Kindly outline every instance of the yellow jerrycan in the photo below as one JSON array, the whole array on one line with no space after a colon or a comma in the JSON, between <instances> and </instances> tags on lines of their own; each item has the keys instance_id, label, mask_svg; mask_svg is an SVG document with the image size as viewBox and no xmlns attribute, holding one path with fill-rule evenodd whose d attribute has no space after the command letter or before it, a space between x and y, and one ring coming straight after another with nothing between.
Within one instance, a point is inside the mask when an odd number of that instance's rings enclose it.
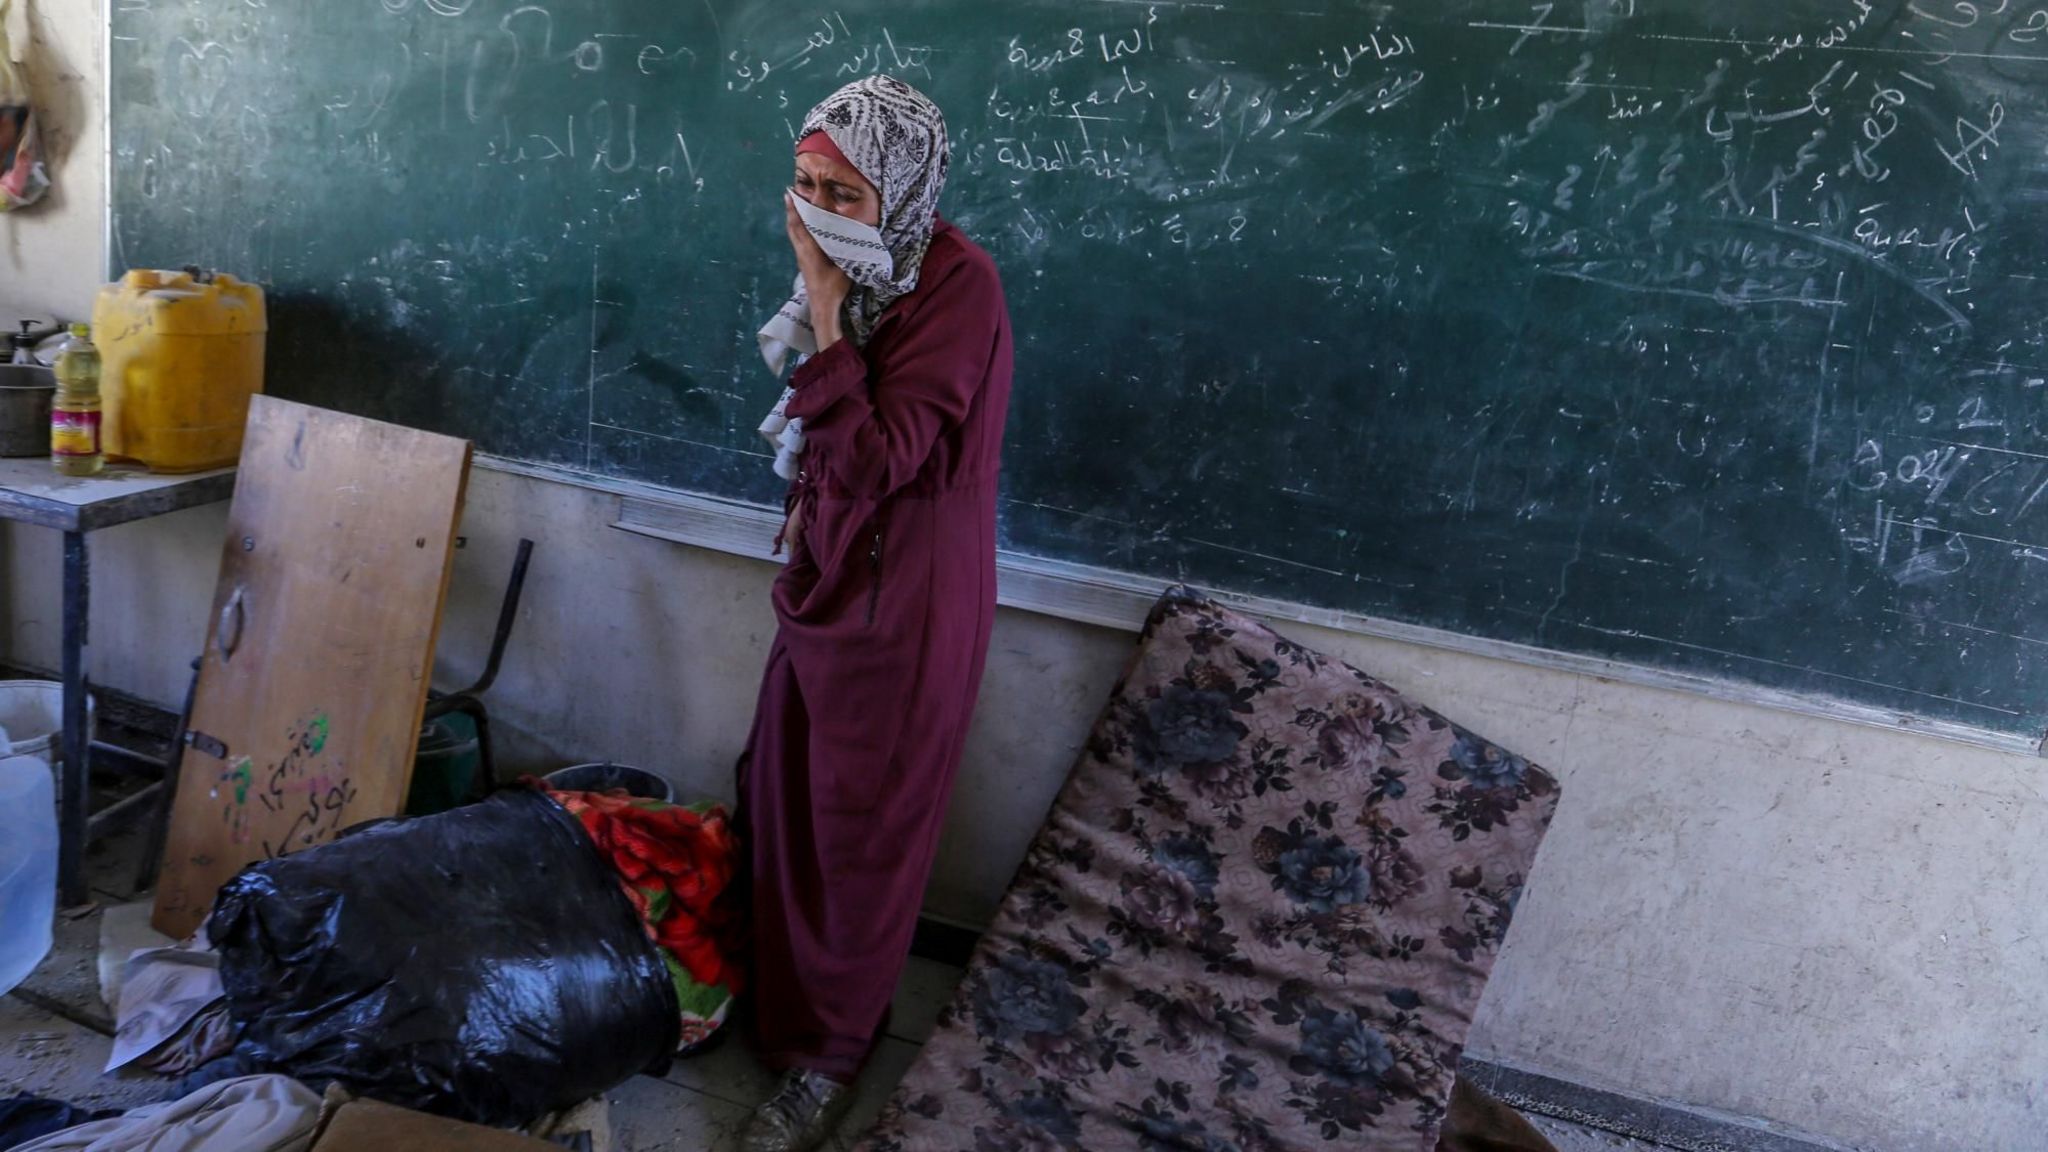
<instances>
[{"instance_id":1,"label":"yellow jerrycan","mask_svg":"<svg viewBox=\"0 0 2048 1152\"><path fill-rule=\"evenodd\" d=\"M138 462L157 472L180 473L230 466L239 459L251 396L262 391L267 320L262 288L231 277L190 268L180 271L130 270L121 280L100 289L93 313L93 332L102 356L103 447L108 460Z\"/></svg>"}]
</instances>

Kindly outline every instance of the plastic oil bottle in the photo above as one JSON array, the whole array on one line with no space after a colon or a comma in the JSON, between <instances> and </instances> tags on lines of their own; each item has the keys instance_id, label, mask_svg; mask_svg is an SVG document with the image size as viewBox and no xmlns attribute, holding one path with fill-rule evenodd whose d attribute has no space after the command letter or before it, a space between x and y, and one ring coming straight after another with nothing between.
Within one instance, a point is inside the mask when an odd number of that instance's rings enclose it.
<instances>
[{"instance_id":1,"label":"plastic oil bottle","mask_svg":"<svg viewBox=\"0 0 2048 1152\"><path fill-rule=\"evenodd\" d=\"M58 472L72 476L91 476L101 471L104 465L101 438L100 354L90 339L90 325L72 324L70 342L53 367L58 386L52 406L52 462Z\"/></svg>"}]
</instances>

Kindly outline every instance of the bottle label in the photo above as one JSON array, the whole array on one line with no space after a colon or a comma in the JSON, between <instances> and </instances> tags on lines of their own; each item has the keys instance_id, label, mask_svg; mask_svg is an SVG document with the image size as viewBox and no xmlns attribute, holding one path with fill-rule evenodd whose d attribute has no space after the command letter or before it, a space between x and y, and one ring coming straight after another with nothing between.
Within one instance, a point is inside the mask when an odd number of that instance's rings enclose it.
<instances>
[{"instance_id":1,"label":"bottle label","mask_svg":"<svg viewBox=\"0 0 2048 1152\"><path fill-rule=\"evenodd\" d=\"M76 412L59 410L52 413L52 454L61 457L93 457L101 454L101 413L97 411Z\"/></svg>"}]
</instances>

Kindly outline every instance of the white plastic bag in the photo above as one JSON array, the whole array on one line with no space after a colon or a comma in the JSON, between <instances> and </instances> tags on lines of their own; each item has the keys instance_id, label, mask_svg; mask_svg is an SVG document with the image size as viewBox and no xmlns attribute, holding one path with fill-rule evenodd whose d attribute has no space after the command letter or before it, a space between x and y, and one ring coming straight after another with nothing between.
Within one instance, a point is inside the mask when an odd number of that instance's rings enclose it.
<instances>
[{"instance_id":1,"label":"white plastic bag","mask_svg":"<svg viewBox=\"0 0 2048 1152\"><path fill-rule=\"evenodd\" d=\"M46 192L50 184L24 66L28 47L27 0L0 0L0 213L36 203Z\"/></svg>"}]
</instances>

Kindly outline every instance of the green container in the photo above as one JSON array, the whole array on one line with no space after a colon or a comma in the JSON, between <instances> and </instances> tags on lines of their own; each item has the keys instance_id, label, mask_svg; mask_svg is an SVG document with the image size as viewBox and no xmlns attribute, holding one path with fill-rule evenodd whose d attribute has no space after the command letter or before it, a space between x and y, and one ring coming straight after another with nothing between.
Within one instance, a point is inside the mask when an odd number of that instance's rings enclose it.
<instances>
[{"instance_id":1,"label":"green container","mask_svg":"<svg viewBox=\"0 0 2048 1152\"><path fill-rule=\"evenodd\" d=\"M480 765L479 745L473 719L463 713L454 713L429 723L422 729L405 814L412 816L434 815L460 806L469 800Z\"/></svg>"}]
</instances>

